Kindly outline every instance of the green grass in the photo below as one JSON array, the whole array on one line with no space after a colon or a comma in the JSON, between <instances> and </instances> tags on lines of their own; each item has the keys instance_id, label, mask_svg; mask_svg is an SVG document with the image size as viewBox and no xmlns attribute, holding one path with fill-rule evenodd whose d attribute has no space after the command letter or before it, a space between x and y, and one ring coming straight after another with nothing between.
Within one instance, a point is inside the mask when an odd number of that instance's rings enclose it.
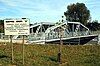
<instances>
[{"instance_id":1,"label":"green grass","mask_svg":"<svg viewBox=\"0 0 100 66\"><path fill-rule=\"evenodd\" d=\"M62 64L61 66L100 66L100 46L98 45L83 45L85 46L81 45L64 45L62 48L61 60ZM57 61L58 45L38 45L34 44L32 45L25 45L25 65L23 66L57 66L59 65ZM7 45L1 45L0 48L0 66L7 66L11 65L22 66L22 45L20 44L14 44L14 62L12 65L11 60L11 44L8 43Z\"/></svg>"}]
</instances>

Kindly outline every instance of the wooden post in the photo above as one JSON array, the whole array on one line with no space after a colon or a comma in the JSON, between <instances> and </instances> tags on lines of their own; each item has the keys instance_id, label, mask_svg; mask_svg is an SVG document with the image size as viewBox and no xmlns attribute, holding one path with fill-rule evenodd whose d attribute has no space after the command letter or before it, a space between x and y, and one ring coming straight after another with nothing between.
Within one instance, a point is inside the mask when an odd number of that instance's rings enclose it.
<instances>
[{"instance_id":1,"label":"wooden post","mask_svg":"<svg viewBox=\"0 0 100 66\"><path fill-rule=\"evenodd\" d=\"M63 30L59 29L60 39L59 48L58 57L58 61L60 65L61 63L61 55L63 42L62 41L62 33L61 35L62 31Z\"/></svg>"},{"instance_id":2,"label":"wooden post","mask_svg":"<svg viewBox=\"0 0 100 66\"><path fill-rule=\"evenodd\" d=\"M24 34L23 36L23 40L22 44L23 54L23 66L24 64Z\"/></svg>"},{"instance_id":3,"label":"wooden post","mask_svg":"<svg viewBox=\"0 0 100 66\"><path fill-rule=\"evenodd\" d=\"M11 46L12 50L11 48L12 52L12 64L14 61L13 50L13 46L12 39L12 35L10 35L10 40Z\"/></svg>"},{"instance_id":4,"label":"wooden post","mask_svg":"<svg viewBox=\"0 0 100 66\"><path fill-rule=\"evenodd\" d=\"M97 42L100 46L100 35L99 33L97 39L99 41Z\"/></svg>"}]
</instances>

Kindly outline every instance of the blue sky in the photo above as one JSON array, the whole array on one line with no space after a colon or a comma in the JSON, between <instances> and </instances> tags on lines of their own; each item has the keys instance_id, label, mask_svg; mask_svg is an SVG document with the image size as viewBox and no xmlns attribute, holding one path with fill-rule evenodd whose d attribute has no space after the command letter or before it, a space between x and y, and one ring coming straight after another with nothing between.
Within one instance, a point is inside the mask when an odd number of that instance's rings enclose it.
<instances>
[{"instance_id":1,"label":"blue sky","mask_svg":"<svg viewBox=\"0 0 100 66\"><path fill-rule=\"evenodd\" d=\"M100 0L0 0L0 19L11 18L20 18L25 17L30 19L31 21L31 23L40 22L56 22L60 20L61 18L61 17L67 9L67 6L73 3L77 3L77 2L81 3L85 3L87 7L90 11L92 19L93 20L98 20L100 23Z\"/></svg>"}]
</instances>

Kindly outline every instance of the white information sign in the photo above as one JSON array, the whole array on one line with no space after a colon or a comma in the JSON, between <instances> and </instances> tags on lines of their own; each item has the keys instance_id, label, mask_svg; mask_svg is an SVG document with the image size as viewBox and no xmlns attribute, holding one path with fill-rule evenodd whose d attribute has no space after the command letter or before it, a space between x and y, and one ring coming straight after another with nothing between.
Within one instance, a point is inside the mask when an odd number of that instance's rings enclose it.
<instances>
[{"instance_id":1,"label":"white information sign","mask_svg":"<svg viewBox=\"0 0 100 66\"><path fill-rule=\"evenodd\" d=\"M29 35L30 30L29 27L29 20L27 19L28 20L24 19L20 19L22 20L4 20L4 27L5 35Z\"/></svg>"}]
</instances>

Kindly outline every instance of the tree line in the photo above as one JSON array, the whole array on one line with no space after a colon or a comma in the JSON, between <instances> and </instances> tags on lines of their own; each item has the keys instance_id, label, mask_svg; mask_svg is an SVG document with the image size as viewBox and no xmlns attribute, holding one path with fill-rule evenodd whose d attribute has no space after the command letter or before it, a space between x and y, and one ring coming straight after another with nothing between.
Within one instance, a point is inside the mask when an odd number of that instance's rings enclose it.
<instances>
[{"instance_id":1,"label":"tree line","mask_svg":"<svg viewBox=\"0 0 100 66\"><path fill-rule=\"evenodd\" d=\"M93 21L86 24L88 25L86 25L91 31L95 31L99 30L100 32L100 22L99 24L97 20L95 20Z\"/></svg>"}]
</instances>

